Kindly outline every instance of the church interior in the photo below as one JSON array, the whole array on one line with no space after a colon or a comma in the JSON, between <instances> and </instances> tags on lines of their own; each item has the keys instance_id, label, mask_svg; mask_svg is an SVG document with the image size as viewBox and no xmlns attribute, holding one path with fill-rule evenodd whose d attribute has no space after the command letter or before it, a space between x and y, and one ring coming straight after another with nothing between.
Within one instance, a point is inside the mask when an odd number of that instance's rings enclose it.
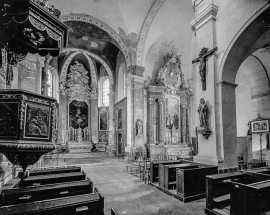
<instances>
[{"instance_id":1,"label":"church interior","mask_svg":"<svg viewBox=\"0 0 270 215\"><path fill-rule=\"evenodd\" d=\"M0 0L0 207L0 214L6 215L25 214L77 214L118 215L170 214L249 215L270 214L270 60L270 0L264 0L84 0Z\"/></svg>"}]
</instances>

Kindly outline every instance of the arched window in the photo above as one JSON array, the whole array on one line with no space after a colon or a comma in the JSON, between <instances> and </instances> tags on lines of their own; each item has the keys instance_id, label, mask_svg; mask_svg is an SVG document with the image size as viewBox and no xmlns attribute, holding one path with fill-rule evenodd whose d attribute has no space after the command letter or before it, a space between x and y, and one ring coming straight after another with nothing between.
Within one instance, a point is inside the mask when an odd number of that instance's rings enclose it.
<instances>
[{"instance_id":1,"label":"arched window","mask_svg":"<svg viewBox=\"0 0 270 215\"><path fill-rule=\"evenodd\" d=\"M109 79L108 79L104 80L104 81L102 85L102 100L103 106L109 106L109 94L108 96L109 92L109 86L110 82L109 84Z\"/></svg>"},{"instance_id":2,"label":"arched window","mask_svg":"<svg viewBox=\"0 0 270 215\"><path fill-rule=\"evenodd\" d=\"M124 63L122 63L119 69L118 78L118 89L117 100L119 101L123 99L125 96L126 98L126 67Z\"/></svg>"},{"instance_id":3,"label":"arched window","mask_svg":"<svg viewBox=\"0 0 270 215\"><path fill-rule=\"evenodd\" d=\"M48 96L52 97L53 95L53 84L52 71L49 69L48 68L47 75L47 83L46 83L48 87L47 92L48 92Z\"/></svg>"}]
</instances>

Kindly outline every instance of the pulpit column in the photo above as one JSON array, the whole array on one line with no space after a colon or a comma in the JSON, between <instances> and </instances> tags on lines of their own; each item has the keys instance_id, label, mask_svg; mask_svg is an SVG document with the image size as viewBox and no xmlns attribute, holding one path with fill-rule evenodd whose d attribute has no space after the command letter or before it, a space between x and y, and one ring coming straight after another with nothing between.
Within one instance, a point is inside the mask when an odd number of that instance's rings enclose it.
<instances>
[{"instance_id":1,"label":"pulpit column","mask_svg":"<svg viewBox=\"0 0 270 215\"><path fill-rule=\"evenodd\" d=\"M159 144L164 143L164 119L163 110L164 112L163 108L164 106L163 103L164 105L164 100L160 100L160 99L158 100L159 106Z\"/></svg>"},{"instance_id":2,"label":"pulpit column","mask_svg":"<svg viewBox=\"0 0 270 215\"><path fill-rule=\"evenodd\" d=\"M114 133L114 120L113 122L114 116L114 112L115 96L115 92L113 90L113 85L110 85L110 93L108 94L109 96L109 125L108 148L109 151L115 150L116 147L114 143L115 142Z\"/></svg>"}]
</instances>

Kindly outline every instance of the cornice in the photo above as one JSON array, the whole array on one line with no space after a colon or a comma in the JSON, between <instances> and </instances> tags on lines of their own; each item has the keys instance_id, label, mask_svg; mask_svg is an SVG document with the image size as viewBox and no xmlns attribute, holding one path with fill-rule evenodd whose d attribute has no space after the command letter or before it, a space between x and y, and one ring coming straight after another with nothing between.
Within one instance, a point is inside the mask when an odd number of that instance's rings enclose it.
<instances>
[{"instance_id":1,"label":"cornice","mask_svg":"<svg viewBox=\"0 0 270 215\"><path fill-rule=\"evenodd\" d=\"M191 23L191 27L193 31L196 31L209 21L212 20L216 21L216 16L218 12L218 6L212 4L209 6L194 19Z\"/></svg>"}]
</instances>

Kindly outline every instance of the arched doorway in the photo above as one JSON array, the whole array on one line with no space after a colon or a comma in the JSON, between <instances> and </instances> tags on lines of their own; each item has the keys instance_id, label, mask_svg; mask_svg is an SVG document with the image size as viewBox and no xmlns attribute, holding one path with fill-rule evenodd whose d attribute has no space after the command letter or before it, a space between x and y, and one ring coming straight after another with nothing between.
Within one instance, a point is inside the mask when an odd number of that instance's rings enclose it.
<instances>
[{"instance_id":1,"label":"arched doorway","mask_svg":"<svg viewBox=\"0 0 270 215\"><path fill-rule=\"evenodd\" d=\"M268 36L270 32L269 28L270 22L270 9L268 4L254 15L238 33L227 50L221 63L218 87L219 95L220 128L221 140L220 154L224 158L223 167L237 167L237 126L236 103L235 88L237 87L236 78L241 64L252 54L257 50L264 48L270 41L267 41L270 37Z\"/></svg>"}]
</instances>

